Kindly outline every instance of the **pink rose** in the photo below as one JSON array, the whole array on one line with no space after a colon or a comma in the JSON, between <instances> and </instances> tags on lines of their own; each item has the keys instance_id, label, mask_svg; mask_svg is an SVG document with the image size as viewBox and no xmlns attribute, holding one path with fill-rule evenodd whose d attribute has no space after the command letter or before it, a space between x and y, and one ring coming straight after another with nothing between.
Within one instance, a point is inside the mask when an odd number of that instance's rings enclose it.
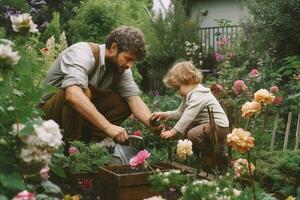
<instances>
[{"instance_id":1,"label":"pink rose","mask_svg":"<svg viewBox=\"0 0 300 200\"><path fill-rule=\"evenodd\" d=\"M78 152L79 152L78 148L76 147L70 147L68 151L69 155L73 155L77 153Z\"/></svg>"},{"instance_id":2,"label":"pink rose","mask_svg":"<svg viewBox=\"0 0 300 200\"><path fill-rule=\"evenodd\" d=\"M141 130L137 130L133 132L133 135L138 136L142 136L142 134Z\"/></svg>"},{"instance_id":3,"label":"pink rose","mask_svg":"<svg viewBox=\"0 0 300 200\"><path fill-rule=\"evenodd\" d=\"M222 60L222 54L221 54L218 52L215 53L215 57L218 63L219 62Z\"/></svg>"},{"instance_id":4,"label":"pink rose","mask_svg":"<svg viewBox=\"0 0 300 200\"><path fill-rule=\"evenodd\" d=\"M236 80L234 83L233 89L235 94L237 94L237 95L242 93L248 90L248 88L244 82L243 80Z\"/></svg>"},{"instance_id":5,"label":"pink rose","mask_svg":"<svg viewBox=\"0 0 300 200\"><path fill-rule=\"evenodd\" d=\"M259 73L257 69L252 69L250 73L249 72L249 77L254 78L258 77L259 75Z\"/></svg>"},{"instance_id":6,"label":"pink rose","mask_svg":"<svg viewBox=\"0 0 300 200\"><path fill-rule=\"evenodd\" d=\"M135 156L130 159L130 164L131 168L135 168L134 169L139 167L139 166L143 165L146 160L147 159L148 159L151 154L152 153L150 153L146 150L145 149L141 151Z\"/></svg>"},{"instance_id":7,"label":"pink rose","mask_svg":"<svg viewBox=\"0 0 300 200\"><path fill-rule=\"evenodd\" d=\"M283 100L283 97L281 96L275 96L275 98L272 103L277 106L281 104Z\"/></svg>"},{"instance_id":8,"label":"pink rose","mask_svg":"<svg viewBox=\"0 0 300 200\"><path fill-rule=\"evenodd\" d=\"M49 178L50 177L48 173L49 173L49 168L50 167L46 166L42 168L39 173L40 173L40 178L41 176L42 180L47 181Z\"/></svg>"},{"instance_id":9,"label":"pink rose","mask_svg":"<svg viewBox=\"0 0 300 200\"><path fill-rule=\"evenodd\" d=\"M36 200L35 194L27 191L28 190L25 190L21 192L16 195L12 200Z\"/></svg>"},{"instance_id":10,"label":"pink rose","mask_svg":"<svg viewBox=\"0 0 300 200\"><path fill-rule=\"evenodd\" d=\"M278 93L279 91L279 90L278 86L274 85L275 86L270 87L270 92L273 93Z\"/></svg>"}]
</instances>

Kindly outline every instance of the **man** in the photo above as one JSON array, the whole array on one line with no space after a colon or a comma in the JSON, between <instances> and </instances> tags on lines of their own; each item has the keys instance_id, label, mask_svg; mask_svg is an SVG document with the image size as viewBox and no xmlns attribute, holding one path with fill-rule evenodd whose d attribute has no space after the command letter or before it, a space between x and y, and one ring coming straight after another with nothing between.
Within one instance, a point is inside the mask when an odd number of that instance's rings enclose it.
<instances>
[{"instance_id":1,"label":"man","mask_svg":"<svg viewBox=\"0 0 300 200\"><path fill-rule=\"evenodd\" d=\"M58 87L60 90L54 94L43 97L43 104L42 108L45 113L45 119L54 119L64 130L64 139L66 142L84 137L85 132L84 128L87 121L94 140L101 140L108 136L121 143L125 141L128 137L126 130L119 126L131 113L141 122L146 126L150 127L149 120L151 114L148 108L139 96L140 91L133 79L131 70L135 61L144 59L146 55L146 47L143 33L138 29L134 27L120 26L110 33L107 37L105 44L99 45L82 42L74 44L62 52L49 70L46 78L45 83Z\"/></svg>"}]
</instances>

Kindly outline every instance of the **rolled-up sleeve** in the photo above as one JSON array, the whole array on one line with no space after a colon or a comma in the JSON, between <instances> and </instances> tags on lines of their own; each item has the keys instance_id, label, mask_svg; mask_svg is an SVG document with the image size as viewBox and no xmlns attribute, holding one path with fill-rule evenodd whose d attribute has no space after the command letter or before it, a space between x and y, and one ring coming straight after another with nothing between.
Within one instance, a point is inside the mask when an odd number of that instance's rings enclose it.
<instances>
[{"instance_id":1,"label":"rolled-up sleeve","mask_svg":"<svg viewBox=\"0 0 300 200\"><path fill-rule=\"evenodd\" d=\"M128 69L124 71L124 72L121 76L120 82L119 83L117 89L120 95L121 96L125 98L127 97L134 96L138 96L142 93L141 92L138 87L134 80L132 75L132 71L129 69Z\"/></svg>"},{"instance_id":2,"label":"rolled-up sleeve","mask_svg":"<svg viewBox=\"0 0 300 200\"><path fill-rule=\"evenodd\" d=\"M88 86L88 75L90 71L91 71L94 64L94 59L91 51L87 45L78 45L68 49L62 56L60 65L61 69L62 73L63 71L64 77L62 81L61 88L66 88L69 86L73 85L77 85L81 87L82 88L87 88Z\"/></svg>"}]
</instances>

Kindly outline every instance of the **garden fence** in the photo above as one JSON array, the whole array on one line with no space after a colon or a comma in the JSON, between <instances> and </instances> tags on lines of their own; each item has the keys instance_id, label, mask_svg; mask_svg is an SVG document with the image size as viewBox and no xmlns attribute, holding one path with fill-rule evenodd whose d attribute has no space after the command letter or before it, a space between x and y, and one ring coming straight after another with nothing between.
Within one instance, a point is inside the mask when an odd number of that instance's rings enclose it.
<instances>
[{"instance_id":1,"label":"garden fence","mask_svg":"<svg viewBox=\"0 0 300 200\"><path fill-rule=\"evenodd\" d=\"M300 137L300 113L296 113L289 112L288 114L286 127L285 128L284 138L283 149L282 149L283 151L287 150L288 145L289 141L289 138L291 130L292 120L297 120L295 132L295 143L294 150L298 150L299 149ZM274 149L275 140L277 131L278 131L278 126L280 117L280 113L277 113L274 122L274 124L272 132L272 138L270 147L270 151L273 151ZM297 115L297 117L292 118L294 117L293 116Z\"/></svg>"},{"instance_id":2,"label":"garden fence","mask_svg":"<svg viewBox=\"0 0 300 200\"><path fill-rule=\"evenodd\" d=\"M236 26L226 26L212 27L208 27L200 28L199 31L199 35L200 41L202 45L203 49L202 48L202 53L204 56L206 55L210 52L214 52L218 51L218 47L217 43L219 39L220 38L224 36L225 36L231 41L235 39L239 34L242 29L242 26L234 25ZM232 43L229 43L229 45L232 45Z\"/></svg>"},{"instance_id":3,"label":"garden fence","mask_svg":"<svg viewBox=\"0 0 300 200\"><path fill-rule=\"evenodd\" d=\"M218 47L217 42L218 41L220 37L226 36L230 41L234 41L234 40L238 35L242 29L242 26L236 26L238 25L234 26L230 26L210 27L201 28L197 31L199 31L199 44L201 44L202 48L202 54L205 58L208 54L208 53L212 53L218 51ZM165 66L162 63L160 67L154 66L156 67L152 67L152 66L148 68L147 81L147 86L148 90L157 93L164 93L165 89L164 85L162 81L162 80L166 73L169 67L170 63ZM202 71L204 73L210 73L210 70L207 69ZM234 45L235 44L231 42L227 43L230 45Z\"/></svg>"}]
</instances>

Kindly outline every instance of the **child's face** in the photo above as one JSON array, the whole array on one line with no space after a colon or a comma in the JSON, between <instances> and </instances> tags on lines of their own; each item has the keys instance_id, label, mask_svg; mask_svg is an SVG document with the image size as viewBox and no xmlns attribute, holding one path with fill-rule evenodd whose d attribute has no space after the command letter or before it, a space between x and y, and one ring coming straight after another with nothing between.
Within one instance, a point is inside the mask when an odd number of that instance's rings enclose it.
<instances>
[{"instance_id":1,"label":"child's face","mask_svg":"<svg viewBox=\"0 0 300 200\"><path fill-rule=\"evenodd\" d=\"M184 97L189 93L191 88L190 89L190 85L180 85L177 90L178 90L179 94Z\"/></svg>"}]
</instances>

